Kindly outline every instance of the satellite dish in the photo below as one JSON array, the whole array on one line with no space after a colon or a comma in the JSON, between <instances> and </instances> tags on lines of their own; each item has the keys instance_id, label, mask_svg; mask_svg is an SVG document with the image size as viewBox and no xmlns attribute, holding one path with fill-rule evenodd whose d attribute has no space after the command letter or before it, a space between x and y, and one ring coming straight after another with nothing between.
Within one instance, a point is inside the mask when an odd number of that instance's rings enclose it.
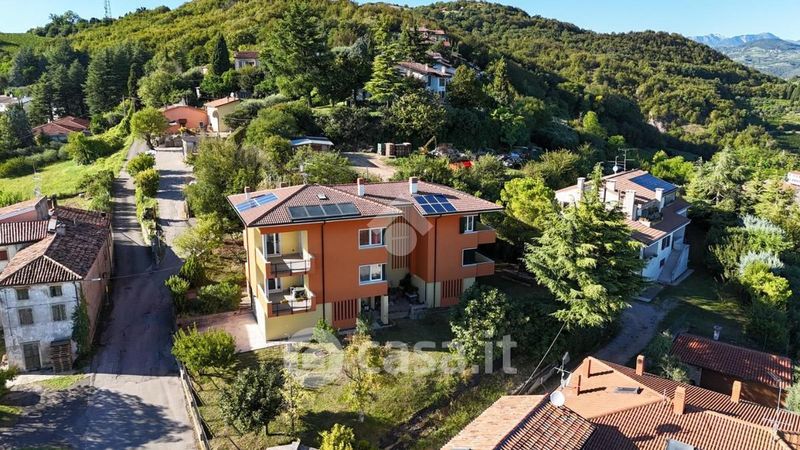
<instances>
[{"instance_id":1,"label":"satellite dish","mask_svg":"<svg viewBox=\"0 0 800 450\"><path fill-rule=\"evenodd\" d=\"M619 171L619 167L616 163L612 168L613 172L616 173Z\"/></svg>"},{"instance_id":2,"label":"satellite dish","mask_svg":"<svg viewBox=\"0 0 800 450\"><path fill-rule=\"evenodd\" d=\"M550 394L549 399L551 404L556 407L560 407L564 405L565 403L565 398L564 394L560 391L555 391Z\"/></svg>"}]
</instances>

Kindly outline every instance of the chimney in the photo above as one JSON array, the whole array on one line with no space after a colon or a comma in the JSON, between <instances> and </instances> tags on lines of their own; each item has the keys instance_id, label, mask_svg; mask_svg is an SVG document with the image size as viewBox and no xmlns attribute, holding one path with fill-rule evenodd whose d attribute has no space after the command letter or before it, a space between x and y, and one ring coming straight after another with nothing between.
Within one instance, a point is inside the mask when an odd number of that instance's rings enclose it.
<instances>
[{"instance_id":1,"label":"chimney","mask_svg":"<svg viewBox=\"0 0 800 450\"><path fill-rule=\"evenodd\" d=\"M645 365L645 357L642 355L638 355L636 361L636 374L640 376L644 375Z\"/></svg>"},{"instance_id":2,"label":"chimney","mask_svg":"<svg viewBox=\"0 0 800 450\"><path fill-rule=\"evenodd\" d=\"M722 328L722 326L718 325L714 325L713 330L713 340L717 341L719 340Z\"/></svg>"},{"instance_id":3,"label":"chimney","mask_svg":"<svg viewBox=\"0 0 800 450\"><path fill-rule=\"evenodd\" d=\"M576 396L579 395L580 395L581 389L581 385L582 377L579 373L577 376L576 374L576 380L575 384L576 390Z\"/></svg>"},{"instance_id":4,"label":"chimney","mask_svg":"<svg viewBox=\"0 0 800 450\"><path fill-rule=\"evenodd\" d=\"M357 181L357 192L358 196L363 197L365 194L365 186L364 181L362 178L358 178Z\"/></svg>"},{"instance_id":5,"label":"chimney","mask_svg":"<svg viewBox=\"0 0 800 450\"><path fill-rule=\"evenodd\" d=\"M585 188L585 184L586 178L584 177L579 177L577 180L577 191L578 189L577 195L577 199L581 199L583 197L583 193Z\"/></svg>"},{"instance_id":6,"label":"chimney","mask_svg":"<svg viewBox=\"0 0 800 450\"><path fill-rule=\"evenodd\" d=\"M616 191L616 180L612 180L614 179L610 180L607 180L606 183L606 189L607 191L612 193Z\"/></svg>"},{"instance_id":7,"label":"chimney","mask_svg":"<svg viewBox=\"0 0 800 450\"><path fill-rule=\"evenodd\" d=\"M673 401L673 410L676 415L683 415L685 411L685 407L686 399L685 401L686 394L685 387L680 386L675 389Z\"/></svg>"},{"instance_id":8,"label":"chimney","mask_svg":"<svg viewBox=\"0 0 800 450\"><path fill-rule=\"evenodd\" d=\"M636 194L634 190L625 190L625 196L623 202L623 211L627 217L631 220L636 220L636 213L635 194Z\"/></svg>"},{"instance_id":9,"label":"chimney","mask_svg":"<svg viewBox=\"0 0 800 450\"><path fill-rule=\"evenodd\" d=\"M731 401L734 403L739 403L741 396L742 383L738 380L734 380L732 386Z\"/></svg>"},{"instance_id":10,"label":"chimney","mask_svg":"<svg viewBox=\"0 0 800 450\"><path fill-rule=\"evenodd\" d=\"M419 179L416 177L410 177L409 180L409 190L410 194L417 194L418 190L418 183Z\"/></svg>"},{"instance_id":11,"label":"chimney","mask_svg":"<svg viewBox=\"0 0 800 450\"><path fill-rule=\"evenodd\" d=\"M249 186L245 186L244 191L246 199L250 200L250 188Z\"/></svg>"},{"instance_id":12,"label":"chimney","mask_svg":"<svg viewBox=\"0 0 800 450\"><path fill-rule=\"evenodd\" d=\"M665 204L664 193L664 189L662 188L656 188L655 191L655 197L656 199L659 203L659 211L660 211L664 208Z\"/></svg>"}]
</instances>

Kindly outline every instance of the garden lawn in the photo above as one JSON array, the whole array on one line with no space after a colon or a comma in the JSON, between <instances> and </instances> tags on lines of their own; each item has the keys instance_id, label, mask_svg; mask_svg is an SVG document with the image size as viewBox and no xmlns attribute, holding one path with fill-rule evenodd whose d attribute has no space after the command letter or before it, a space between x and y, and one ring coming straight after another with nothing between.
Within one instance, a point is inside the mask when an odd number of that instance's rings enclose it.
<instances>
[{"instance_id":1,"label":"garden lawn","mask_svg":"<svg viewBox=\"0 0 800 450\"><path fill-rule=\"evenodd\" d=\"M684 331L703 336L709 337L713 336L713 327L720 324L723 328L721 334L722 340L732 343L752 346L752 342L744 335L744 328L746 321L746 313L732 290L716 280L703 267L695 266L695 272L679 285L666 287L659 295L659 299L673 298L681 302L662 320L660 330L668 329L673 333Z\"/></svg>"},{"instance_id":2,"label":"garden lawn","mask_svg":"<svg viewBox=\"0 0 800 450\"><path fill-rule=\"evenodd\" d=\"M423 369L430 364L440 364L450 353L439 349L422 352L399 348L391 350L387 359L397 362L407 361L411 370L403 371L391 377L375 391L375 398L368 409L363 423L358 423L358 413L347 404L344 398L346 378L334 370L333 375L319 368L313 369L305 376L308 381L326 379L333 381L311 390L308 409L302 420L297 434L305 445L319 445L319 432L330 429L334 424L339 423L353 428L358 439L370 441L374 446L378 446L380 439L395 427L408 420L417 412L450 395L453 387L452 377L428 373ZM201 401L200 411L212 434L212 447L217 449L240 448L261 448L288 443L296 438L291 435L288 421L283 416L269 424L270 434L265 436L263 431L255 433L240 433L223 422L218 402L225 379L215 377L201 376L194 379ZM238 355L239 368L252 366L261 361L283 362L284 347L274 347ZM407 338L423 328L419 324L427 321L421 320L404 330L404 334L397 330L375 337L381 340L395 340L403 335ZM339 360L340 354L333 352L326 356L318 357L308 353L303 356L318 363L329 363ZM412 321L403 321L404 325L409 325Z\"/></svg>"},{"instance_id":3,"label":"garden lawn","mask_svg":"<svg viewBox=\"0 0 800 450\"><path fill-rule=\"evenodd\" d=\"M72 160L60 162L49 165L42 169L37 174L13 178L6 178L0 179L0 191L19 193L24 199L33 197L38 177L42 195L60 198L75 197L79 192L79 185L85 176L91 176L102 170L111 170L116 174L118 174L124 162L128 149L127 144L121 150L104 158L99 159L90 165L78 165ZM72 202L76 206L80 206L80 202Z\"/></svg>"},{"instance_id":4,"label":"garden lawn","mask_svg":"<svg viewBox=\"0 0 800 450\"><path fill-rule=\"evenodd\" d=\"M50 378L36 383L48 390L55 391L68 389L87 376L83 374L75 374L73 375L67 375Z\"/></svg>"},{"instance_id":5,"label":"garden lawn","mask_svg":"<svg viewBox=\"0 0 800 450\"><path fill-rule=\"evenodd\" d=\"M15 406L11 406L0 404L0 427L5 427L12 426L16 421L21 412L20 408Z\"/></svg>"}]
</instances>

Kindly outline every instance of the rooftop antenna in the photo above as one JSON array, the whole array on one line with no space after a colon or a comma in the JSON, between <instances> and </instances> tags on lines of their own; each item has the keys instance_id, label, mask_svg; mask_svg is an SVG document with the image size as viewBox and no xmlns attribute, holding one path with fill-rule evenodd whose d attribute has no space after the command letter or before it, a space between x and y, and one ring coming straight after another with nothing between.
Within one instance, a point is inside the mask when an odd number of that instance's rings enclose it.
<instances>
[{"instance_id":1,"label":"rooftop antenna","mask_svg":"<svg viewBox=\"0 0 800 450\"><path fill-rule=\"evenodd\" d=\"M617 174L620 170L624 171L622 172L627 171L627 161L632 160L627 157L627 152L634 149L628 148L623 148L618 150L624 154L615 156L614 163L612 169L613 173ZM621 157L621 168L620 166L620 155Z\"/></svg>"},{"instance_id":2,"label":"rooftop antenna","mask_svg":"<svg viewBox=\"0 0 800 450\"><path fill-rule=\"evenodd\" d=\"M560 389L564 389L569 384L570 378L572 373L564 368L569 363L570 359L569 351L565 353L562 357L561 366L553 369L558 372L559 372L561 376L560 385Z\"/></svg>"},{"instance_id":3,"label":"rooftop antenna","mask_svg":"<svg viewBox=\"0 0 800 450\"><path fill-rule=\"evenodd\" d=\"M34 184L34 198L40 198L42 194L41 193L42 189L41 188L41 174L37 172L35 166L33 168L34 172L33 176Z\"/></svg>"},{"instance_id":4,"label":"rooftop antenna","mask_svg":"<svg viewBox=\"0 0 800 450\"><path fill-rule=\"evenodd\" d=\"M104 3L104 14L106 19L111 19L111 11L110 0L105 0Z\"/></svg>"}]
</instances>

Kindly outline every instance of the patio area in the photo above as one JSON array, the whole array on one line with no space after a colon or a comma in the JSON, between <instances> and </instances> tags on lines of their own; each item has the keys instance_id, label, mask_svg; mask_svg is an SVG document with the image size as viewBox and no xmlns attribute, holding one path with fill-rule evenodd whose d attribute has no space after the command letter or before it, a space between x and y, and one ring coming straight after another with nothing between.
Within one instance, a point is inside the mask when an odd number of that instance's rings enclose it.
<instances>
[{"instance_id":1,"label":"patio area","mask_svg":"<svg viewBox=\"0 0 800 450\"><path fill-rule=\"evenodd\" d=\"M212 329L223 330L231 334L235 338L236 352L246 352L274 346L286 344L286 341L267 341L263 333L259 330L259 326L255 318L249 309L241 309L238 311L211 315L194 318L189 318L182 320L179 326L190 326L193 322L199 331L204 331Z\"/></svg>"}]
</instances>

